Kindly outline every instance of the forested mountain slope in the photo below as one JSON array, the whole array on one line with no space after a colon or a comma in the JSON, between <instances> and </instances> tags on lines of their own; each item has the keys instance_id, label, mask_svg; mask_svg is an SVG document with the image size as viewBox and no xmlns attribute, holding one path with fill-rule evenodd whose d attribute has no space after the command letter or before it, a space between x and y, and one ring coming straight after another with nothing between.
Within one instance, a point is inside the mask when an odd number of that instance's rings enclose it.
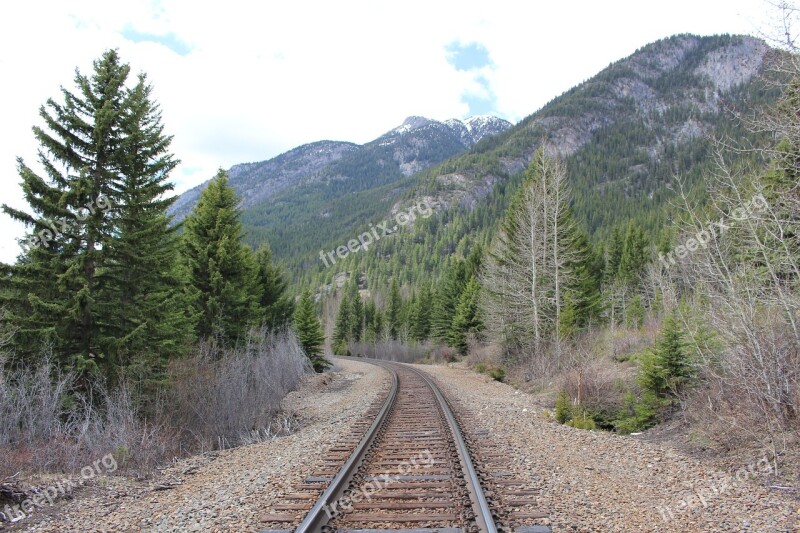
<instances>
[{"instance_id":1,"label":"forested mountain slope","mask_svg":"<svg viewBox=\"0 0 800 533\"><path fill-rule=\"evenodd\" d=\"M682 176L692 188L713 170L712 139L728 139L736 143L756 142L756 137L734 117L775 99L776 94L759 79L770 47L754 37L680 35L649 44L558 97L514 126L495 117L474 117L465 121L439 122L411 116L403 124L365 145L326 141L301 146L269 161L233 166L230 182L243 198L243 220L251 245L268 240L274 252L294 273L297 281L325 285L340 271L359 270L375 285L383 286L392 274L414 285L421 275L436 278L452 253L464 257L475 243L487 244L527 163L541 143L566 160L574 213L597 243L608 237L613 227L635 219L656 239L667 220L674 177ZM400 208L422 198L438 205L438 215L375 245L367 253L353 254L329 268L319 259L320 251L334 249L390 216ZM181 218L195 202L202 186L183 194L172 211Z\"/></svg>"},{"instance_id":2,"label":"forested mountain slope","mask_svg":"<svg viewBox=\"0 0 800 533\"><path fill-rule=\"evenodd\" d=\"M713 171L713 138L744 144L755 142L757 136L736 119L737 112L745 114L775 99L776 93L760 79L769 49L764 42L750 37L681 35L649 44L560 96L504 133L483 141L466 152L390 189L363 192L360 198L347 198L352 205L368 205L383 197L401 203L424 197L439 205L440 217L418 223L414 231L385 240L368 253L352 255L338 269L364 271L372 284L383 286L394 273L413 285L420 279L436 278L452 253L464 257L475 243L487 244L527 163L541 143L566 160L574 213L598 245L614 227L634 219L656 239L669 217L669 204L676 175L686 180L694 194L702 194L696 185ZM323 284L330 278L329 269L319 266ZM307 275L316 282L316 272ZM317 250L307 251L310 258Z\"/></svg>"}]
</instances>

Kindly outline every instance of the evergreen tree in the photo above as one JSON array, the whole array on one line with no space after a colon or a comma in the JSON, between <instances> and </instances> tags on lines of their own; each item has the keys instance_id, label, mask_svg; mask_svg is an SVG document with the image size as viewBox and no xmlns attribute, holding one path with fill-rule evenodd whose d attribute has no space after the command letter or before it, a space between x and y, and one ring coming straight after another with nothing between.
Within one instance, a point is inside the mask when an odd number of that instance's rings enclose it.
<instances>
[{"instance_id":1,"label":"evergreen tree","mask_svg":"<svg viewBox=\"0 0 800 533\"><path fill-rule=\"evenodd\" d=\"M364 305L357 286L353 283L350 296L350 337L355 342L359 342L362 336L364 325Z\"/></svg>"},{"instance_id":2,"label":"evergreen tree","mask_svg":"<svg viewBox=\"0 0 800 533\"><path fill-rule=\"evenodd\" d=\"M649 252L649 243L644 231L638 224L630 223L625 236L622 254L619 267L619 275L622 280L634 287L638 287L645 268L650 259Z\"/></svg>"},{"instance_id":3,"label":"evergreen tree","mask_svg":"<svg viewBox=\"0 0 800 533\"><path fill-rule=\"evenodd\" d=\"M425 284L420 291L414 303L411 319L410 330L410 336L415 340L421 342L427 339L430 333L431 325L431 319L432 296L429 285Z\"/></svg>"},{"instance_id":4,"label":"evergreen tree","mask_svg":"<svg viewBox=\"0 0 800 533\"><path fill-rule=\"evenodd\" d=\"M376 308L369 323L368 322L365 337L368 342L379 342L383 340L384 332L384 315L380 310Z\"/></svg>"},{"instance_id":5,"label":"evergreen tree","mask_svg":"<svg viewBox=\"0 0 800 533\"><path fill-rule=\"evenodd\" d=\"M447 342L450 331L461 294L467 282L467 264L459 259L446 273L443 281L436 293L430 318L431 328L430 334L435 339L441 342Z\"/></svg>"},{"instance_id":6,"label":"evergreen tree","mask_svg":"<svg viewBox=\"0 0 800 533\"><path fill-rule=\"evenodd\" d=\"M199 314L197 333L199 337L214 337L229 345L243 337L248 327L256 323L258 319L257 265L252 251L241 243L243 234L239 216L239 200L229 183L226 172L221 169L204 191L191 215L185 221L184 248L190 274L190 283L198 292L197 310Z\"/></svg>"},{"instance_id":7,"label":"evergreen tree","mask_svg":"<svg viewBox=\"0 0 800 533\"><path fill-rule=\"evenodd\" d=\"M389 302L386 314L386 319L389 336L393 340L397 340L402 326L401 320L402 302L396 279L393 279L390 290Z\"/></svg>"},{"instance_id":8,"label":"evergreen tree","mask_svg":"<svg viewBox=\"0 0 800 533\"><path fill-rule=\"evenodd\" d=\"M349 351L348 344L351 339L352 323L350 311L351 307L347 294L343 294L340 304L335 325L332 348L335 355L350 355Z\"/></svg>"},{"instance_id":9,"label":"evergreen tree","mask_svg":"<svg viewBox=\"0 0 800 533\"><path fill-rule=\"evenodd\" d=\"M568 291L565 297L564 312L560 318L562 325L561 333L565 338L581 330L598 321L602 311L602 304L601 283L603 276L603 258L593 250L586 233L576 228L571 239L574 252L571 267L573 276L569 283Z\"/></svg>"},{"instance_id":10,"label":"evergreen tree","mask_svg":"<svg viewBox=\"0 0 800 533\"><path fill-rule=\"evenodd\" d=\"M625 241L623 233L618 226L614 226L609 240L606 247L606 260L605 279L611 281L615 279L619 273Z\"/></svg>"},{"instance_id":11,"label":"evergreen tree","mask_svg":"<svg viewBox=\"0 0 800 533\"><path fill-rule=\"evenodd\" d=\"M315 371L320 373L331 364L324 358L323 353L324 336L321 324L316 314L310 291L305 290L302 294L295 311L294 318L294 327L298 340L309 359Z\"/></svg>"},{"instance_id":12,"label":"evergreen tree","mask_svg":"<svg viewBox=\"0 0 800 533\"><path fill-rule=\"evenodd\" d=\"M290 325L294 311L294 300L288 293L288 282L282 268L273 262L271 250L267 244L262 244L256 252L256 261L258 266L257 281L257 289L260 296L259 302L261 310L263 323L273 330L282 330Z\"/></svg>"},{"instance_id":13,"label":"evergreen tree","mask_svg":"<svg viewBox=\"0 0 800 533\"><path fill-rule=\"evenodd\" d=\"M169 357L185 353L193 332L194 317L190 311L190 295L185 289L185 276L179 265L179 239L166 211L176 198L168 196L173 187L168 175L178 163L168 151L172 138L164 135L159 108L150 100L151 88L142 74L138 83L131 91L126 101L128 109L123 115L120 160L124 171L120 176L114 212L117 229L107 245L108 267L97 277L109 292L109 298L97 302L106 323L103 341L114 355L114 366L124 368L133 365L132 372L142 378L157 376Z\"/></svg>"},{"instance_id":14,"label":"evergreen tree","mask_svg":"<svg viewBox=\"0 0 800 533\"><path fill-rule=\"evenodd\" d=\"M484 325L479 306L480 286L476 278L472 278L465 288L460 298L450 331L448 340L450 345L458 350L459 354L466 355L467 351L467 339L470 334L479 336L483 329Z\"/></svg>"},{"instance_id":15,"label":"evergreen tree","mask_svg":"<svg viewBox=\"0 0 800 533\"><path fill-rule=\"evenodd\" d=\"M50 343L58 361L80 371L99 369L111 375L132 364L154 375L166 356L181 353L190 334L192 314L186 312L186 294L176 259L176 239L165 210L170 206L168 175L177 163L169 152L171 138L164 135L158 108L150 99L151 90L143 74L132 87L126 86L130 69L112 49L95 62L92 76L75 73L76 93L62 88L63 104L51 99L39 110L46 128L33 127L34 135L40 144L39 161L47 177L42 177L19 159L18 167L25 196L33 215L4 205L3 211L33 229L24 251L6 279L7 316L17 330L18 356L34 357L41 343Z\"/></svg>"},{"instance_id":16,"label":"evergreen tree","mask_svg":"<svg viewBox=\"0 0 800 533\"><path fill-rule=\"evenodd\" d=\"M654 348L644 359L640 370L639 381L643 388L661 398L676 395L691 379L693 372L680 323L674 315L670 315L665 319L661 332Z\"/></svg>"}]
</instances>

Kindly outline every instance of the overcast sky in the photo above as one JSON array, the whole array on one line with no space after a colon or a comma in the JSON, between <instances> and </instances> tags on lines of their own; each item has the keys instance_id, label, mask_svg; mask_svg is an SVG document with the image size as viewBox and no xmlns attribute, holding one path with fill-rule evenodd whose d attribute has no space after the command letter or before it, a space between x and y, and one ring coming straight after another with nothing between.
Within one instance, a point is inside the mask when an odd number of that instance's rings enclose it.
<instances>
[{"instance_id":1,"label":"overcast sky","mask_svg":"<svg viewBox=\"0 0 800 533\"><path fill-rule=\"evenodd\" d=\"M131 2L31 0L4 4L0 21L0 100L2 123L0 150L0 192L4 203L24 208L15 162L17 155L33 164L37 153L30 127L40 123L38 108L50 97L59 98L59 86L71 87L76 67L86 74L105 49L116 48L135 71L146 71L162 110L166 130L174 136L173 150L182 163L173 174L178 193L211 177L217 168L267 159L300 144L325 139L366 142L401 123L410 114L442 120L490 112L516 123L561 93L646 44L677 33L756 33L767 25L768 4L761 0L674 0L670 2L568 2L472 1L336 2L327 1L259 2L232 0L210 3L164 0ZM0 261L12 262L19 251L16 240L25 230L0 213Z\"/></svg>"}]
</instances>

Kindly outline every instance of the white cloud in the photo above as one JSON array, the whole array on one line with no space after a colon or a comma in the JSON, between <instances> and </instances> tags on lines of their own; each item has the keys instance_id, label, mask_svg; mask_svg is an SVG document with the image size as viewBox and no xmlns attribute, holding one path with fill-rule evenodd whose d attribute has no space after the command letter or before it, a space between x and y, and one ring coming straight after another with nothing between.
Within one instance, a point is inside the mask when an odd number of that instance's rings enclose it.
<instances>
[{"instance_id":1,"label":"white cloud","mask_svg":"<svg viewBox=\"0 0 800 533\"><path fill-rule=\"evenodd\" d=\"M177 0L125 4L93 1L17 3L4 6L0 30L0 65L5 81L0 88L4 138L0 146L1 200L18 207L24 207L13 160L18 155L32 163L37 150L29 128L38 122L37 109L49 97L57 98L59 85L71 86L75 66L88 73L92 61L108 47L116 47L135 70L147 72L161 106L167 131L175 135L173 150L184 163L174 175L179 192L210 177L218 167L265 159L302 143L325 139L365 142L387 131L411 114L440 119L463 116L468 110L462 96L486 93L471 74L457 71L447 60L446 46L452 42L478 43L488 50L494 65L482 70L496 99L497 113L515 121L523 118L557 95L648 42L677 33L753 33L766 6L760 1L670 2L656 5L633 2L602 3L585 1L543 5L508 0L494 3L410 1L405 3L347 2L256 3L240 0L209 5ZM156 42L131 42L122 37L126 30L176 38L191 49L184 56ZM0 214L0 260L11 261L17 253L14 238L23 232Z\"/></svg>"}]
</instances>

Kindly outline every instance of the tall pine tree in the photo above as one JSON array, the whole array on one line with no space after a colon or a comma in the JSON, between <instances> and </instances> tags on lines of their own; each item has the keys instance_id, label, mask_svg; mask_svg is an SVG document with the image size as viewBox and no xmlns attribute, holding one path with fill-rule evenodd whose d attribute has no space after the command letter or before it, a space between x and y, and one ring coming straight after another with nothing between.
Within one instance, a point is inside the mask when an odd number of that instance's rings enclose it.
<instances>
[{"instance_id":1,"label":"tall pine tree","mask_svg":"<svg viewBox=\"0 0 800 533\"><path fill-rule=\"evenodd\" d=\"M257 267L253 252L241 243L243 232L240 220L239 200L228 182L227 173L221 169L202 194L192 213L185 221L184 247L192 286L196 289L198 295L196 306L199 316L197 333L200 338L212 337L229 345L244 337L248 327L258 322L258 312Z\"/></svg>"},{"instance_id":2,"label":"tall pine tree","mask_svg":"<svg viewBox=\"0 0 800 533\"><path fill-rule=\"evenodd\" d=\"M260 297L259 302L262 322L272 330L282 330L290 325L294 311L294 300L288 292L288 281L282 268L274 263L271 250L267 244L262 244L256 252L256 260L258 268L257 277L257 293Z\"/></svg>"},{"instance_id":3,"label":"tall pine tree","mask_svg":"<svg viewBox=\"0 0 800 533\"><path fill-rule=\"evenodd\" d=\"M6 277L7 318L18 331L16 355L29 359L35 357L42 343L50 344L58 361L77 370L100 370L112 374L132 364L150 368L171 353L180 353L190 333L191 314L187 314L184 296L176 263L175 237L165 212L170 203L168 175L176 163L168 149L172 138L164 135L158 108L150 99L151 90L142 74L132 86L126 85L130 69L112 49L95 62L92 76L75 73L76 92L62 88L63 103L51 99L39 110L45 126L32 128L40 146L39 159L41 174L18 159L18 167L30 213L3 205L3 211L32 229L17 264L9 268L10 276Z\"/></svg>"},{"instance_id":4,"label":"tall pine tree","mask_svg":"<svg viewBox=\"0 0 800 533\"><path fill-rule=\"evenodd\" d=\"M321 324L316 314L310 291L305 290L302 294L296 308L294 316L294 330L300 343L316 372L321 372L326 368L331 365L323 356L323 346L325 338L322 329Z\"/></svg>"}]
</instances>

